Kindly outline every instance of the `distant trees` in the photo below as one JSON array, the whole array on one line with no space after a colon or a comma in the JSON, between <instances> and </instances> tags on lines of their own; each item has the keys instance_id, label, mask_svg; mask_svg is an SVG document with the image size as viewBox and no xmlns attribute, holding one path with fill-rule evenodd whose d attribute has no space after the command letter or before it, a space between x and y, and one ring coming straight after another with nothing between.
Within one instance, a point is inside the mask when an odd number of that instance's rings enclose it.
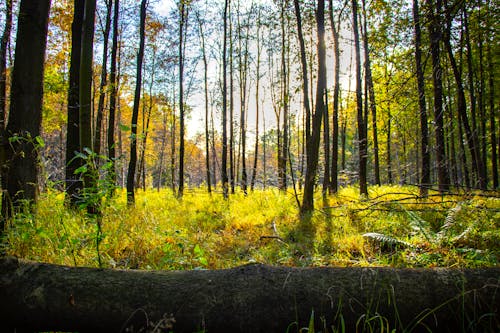
<instances>
[{"instance_id":1,"label":"distant trees","mask_svg":"<svg viewBox=\"0 0 500 333\"><path fill-rule=\"evenodd\" d=\"M49 58L44 63L51 73L44 82L46 101L42 107L45 124L39 135L51 143L40 149L41 163L49 169L43 179L49 178L57 188L63 180L69 204L75 207L90 189L104 184L126 186L129 202L133 202L134 188L170 186L181 197L186 187L206 184L209 191L220 186L226 198L240 186L243 192L260 187L275 186L285 191L293 185L303 213L314 210L314 196L319 188L326 195L347 184L357 184L362 195L369 195L369 185L393 183L417 185L423 197L434 187L444 193L452 189L493 189L499 186L498 172L499 160L498 65L494 56L498 51L498 24L494 18L499 9L496 2L404 1L330 1L322 4L304 0L254 1L178 2L178 6L160 14L156 5L145 9L143 32L138 28L135 15L140 4L128 1L108 0L96 7L96 0L74 0L63 5L56 1L58 13L51 21ZM8 52L10 29L21 18L13 14L16 1L8 0L0 17L3 31L0 47L0 123L16 104L6 97L9 91L14 99L14 73ZM3 121L2 188L7 190L7 152L19 136L7 132ZM65 177L52 171L65 152ZM189 23L188 11L196 14L197 24ZM200 133L188 133L188 128L198 128ZM106 163L97 163L97 157L106 159ZM100 149L104 140L107 149ZM202 117L203 126L196 125Z\"/></svg>"}]
</instances>

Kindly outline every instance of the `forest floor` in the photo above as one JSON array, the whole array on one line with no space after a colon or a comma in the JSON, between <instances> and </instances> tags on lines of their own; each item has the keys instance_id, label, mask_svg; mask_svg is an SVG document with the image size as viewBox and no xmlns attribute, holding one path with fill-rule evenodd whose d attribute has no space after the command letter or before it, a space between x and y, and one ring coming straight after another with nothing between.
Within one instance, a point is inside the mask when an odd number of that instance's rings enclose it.
<instances>
[{"instance_id":1,"label":"forest floor","mask_svg":"<svg viewBox=\"0 0 500 333\"><path fill-rule=\"evenodd\" d=\"M464 193L443 196L432 191L427 198L419 198L417 187L387 186L372 186L368 198L360 198L356 187L342 188L338 194L322 198L319 192L316 201L317 209L309 219L300 219L294 193L282 193L273 189L253 191L246 196L238 191L226 201L219 192L209 195L204 188L187 190L181 201L169 190L150 190L137 192L135 208L127 207L124 191L118 191L114 198L104 200L102 217L87 216L84 211L74 211L64 206L64 192L50 191L43 193L35 213L19 213L7 227L5 247L7 254L31 260L75 266L105 267L151 269L212 269L227 268L254 262L274 265L297 266L343 266L438 267L473 268L498 266L500 261L500 193Z\"/></svg>"}]
</instances>

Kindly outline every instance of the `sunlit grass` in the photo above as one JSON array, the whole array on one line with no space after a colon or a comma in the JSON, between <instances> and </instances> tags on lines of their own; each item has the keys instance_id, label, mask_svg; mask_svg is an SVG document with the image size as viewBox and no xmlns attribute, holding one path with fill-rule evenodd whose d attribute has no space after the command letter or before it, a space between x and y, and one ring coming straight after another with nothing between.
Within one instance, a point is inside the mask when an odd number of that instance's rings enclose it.
<instances>
[{"instance_id":1,"label":"sunlit grass","mask_svg":"<svg viewBox=\"0 0 500 333\"><path fill-rule=\"evenodd\" d=\"M462 267L478 267L497 266L500 255L500 198L477 196L440 196L433 192L427 199L419 198L416 187L382 186L370 188L369 198L361 198L356 187L342 188L338 193L322 199L319 192L316 200L318 208L308 220L300 220L298 208L293 193L283 193L273 189L256 191L245 196L242 192L238 192L225 201L219 193L208 194L205 189L189 189L180 200L169 189L137 191L135 208L127 207L124 191L118 191L113 199L105 200L103 204L102 226L103 236L99 250L103 267L154 269L205 269L226 268L253 262L277 265L310 266L325 266ZM18 214L8 226L6 236L8 254L33 260L69 265L98 266L96 243L96 221L81 211L68 210L64 205L64 194L56 191L49 191L43 194L35 213Z\"/></svg>"}]
</instances>

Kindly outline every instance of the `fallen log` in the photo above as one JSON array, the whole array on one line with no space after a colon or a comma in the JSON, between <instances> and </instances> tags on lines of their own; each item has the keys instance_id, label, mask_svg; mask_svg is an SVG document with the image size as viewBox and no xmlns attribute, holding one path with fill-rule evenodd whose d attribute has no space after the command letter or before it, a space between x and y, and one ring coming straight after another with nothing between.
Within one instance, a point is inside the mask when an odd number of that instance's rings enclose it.
<instances>
[{"instance_id":1,"label":"fallen log","mask_svg":"<svg viewBox=\"0 0 500 333\"><path fill-rule=\"evenodd\" d=\"M101 332L282 332L296 332L313 324L318 332L344 327L346 332L369 330L374 332L386 327L393 329L417 332L428 329L435 332L500 332L500 268L469 270L438 269L348 268L301 268L277 267L255 264L224 270L158 271L119 270L70 267L31 262L9 257L0 259L0 325L3 331L58 331Z\"/></svg>"}]
</instances>

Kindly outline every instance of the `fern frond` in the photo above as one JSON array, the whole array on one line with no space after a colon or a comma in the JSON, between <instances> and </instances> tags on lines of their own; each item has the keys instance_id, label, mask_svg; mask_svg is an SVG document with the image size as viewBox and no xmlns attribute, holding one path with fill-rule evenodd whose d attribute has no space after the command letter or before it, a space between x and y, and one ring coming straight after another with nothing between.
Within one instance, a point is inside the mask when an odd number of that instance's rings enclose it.
<instances>
[{"instance_id":1,"label":"fern frond","mask_svg":"<svg viewBox=\"0 0 500 333\"><path fill-rule=\"evenodd\" d=\"M411 247L413 246L409 243L383 234L374 232L369 232L371 233L366 233L362 235L365 238L393 247L400 246L407 247Z\"/></svg>"},{"instance_id":2,"label":"fern frond","mask_svg":"<svg viewBox=\"0 0 500 333\"><path fill-rule=\"evenodd\" d=\"M430 229L430 226L428 222L421 218L418 214L413 211L407 210L405 208L405 210L407 214L410 218L410 225L415 231L419 231L425 238L427 241L431 242L433 238L433 236L429 233Z\"/></svg>"},{"instance_id":3,"label":"fern frond","mask_svg":"<svg viewBox=\"0 0 500 333\"><path fill-rule=\"evenodd\" d=\"M458 214L461 210L462 209L462 205L459 203L454 207L449 210L447 216L446 216L444 225L441 227L441 231L447 230L454 226L457 220L456 218Z\"/></svg>"}]
</instances>

